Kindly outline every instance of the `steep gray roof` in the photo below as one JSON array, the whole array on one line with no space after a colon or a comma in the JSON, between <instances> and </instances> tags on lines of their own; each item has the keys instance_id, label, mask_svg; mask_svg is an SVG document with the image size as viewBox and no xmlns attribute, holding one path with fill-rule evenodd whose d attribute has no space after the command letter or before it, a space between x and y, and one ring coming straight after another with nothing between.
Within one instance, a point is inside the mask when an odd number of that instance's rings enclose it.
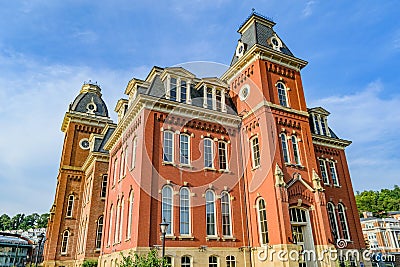
<instances>
[{"instance_id":1,"label":"steep gray roof","mask_svg":"<svg viewBox=\"0 0 400 267\"><path fill-rule=\"evenodd\" d=\"M107 106L102 98L100 93L101 89L98 85L90 84L84 84L79 94L71 104L68 111L72 111L84 113L90 113L91 108L90 104L94 104L95 108L93 111L94 115L105 117L109 117Z\"/></svg>"},{"instance_id":2,"label":"steep gray roof","mask_svg":"<svg viewBox=\"0 0 400 267\"><path fill-rule=\"evenodd\" d=\"M104 146L111 136L115 129L114 127L109 127L111 128L108 128L103 138L102 139L98 138L95 139L94 150L94 152L97 152L108 153L108 151L104 149Z\"/></svg>"}]
</instances>

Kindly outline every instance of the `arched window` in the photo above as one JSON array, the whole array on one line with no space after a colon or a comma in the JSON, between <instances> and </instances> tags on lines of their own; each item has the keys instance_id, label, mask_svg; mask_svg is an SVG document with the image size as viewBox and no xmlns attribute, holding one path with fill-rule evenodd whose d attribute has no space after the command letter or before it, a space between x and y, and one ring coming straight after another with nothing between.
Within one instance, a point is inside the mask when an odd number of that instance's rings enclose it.
<instances>
[{"instance_id":1,"label":"arched window","mask_svg":"<svg viewBox=\"0 0 400 267\"><path fill-rule=\"evenodd\" d=\"M213 149L213 142L211 139L207 138L205 138L204 141L204 167L208 168L212 168L214 167L213 158L214 160Z\"/></svg>"},{"instance_id":2,"label":"arched window","mask_svg":"<svg viewBox=\"0 0 400 267\"><path fill-rule=\"evenodd\" d=\"M113 219L113 212L114 214L113 204L111 204L109 216L109 223L108 228L109 226L108 237L108 241L107 243L109 247L111 245L112 235Z\"/></svg>"},{"instance_id":3,"label":"arched window","mask_svg":"<svg viewBox=\"0 0 400 267\"><path fill-rule=\"evenodd\" d=\"M332 233L333 237L335 241L339 239L339 234L336 216L334 204L330 202L328 202L327 205L328 216Z\"/></svg>"},{"instance_id":4,"label":"arched window","mask_svg":"<svg viewBox=\"0 0 400 267\"><path fill-rule=\"evenodd\" d=\"M260 198L257 203L258 215L259 226L260 240L261 245L265 245L269 242L268 231L267 220L266 207L265 200L262 198Z\"/></svg>"},{"instance_id":5,"label":"arched window","mask_svg":"<svg viewBox=\"0 0 400 267\"><path fill-rule=\"evenodd\" d=\"M183 256L181 259L181 267L191 267L191 258L188 256Z\"/></svg>"},{"instance_id":6,"label":"arched window","mask_svg":"<svg viewBox=\"0 0 400 267\"><path fill-rule=\"evenodd\" d=\"M180 191L180 234L183 235L189 235L190 233L190 193L188 189L189 188L183 187Z\"/></svg>"},{"instance_id":7,"label":"arched window","mask_svg":"<svg viewBox=\"0 0 400 267\"><path fill-rule=\"evenodd\" d=\"M190 163L190 139L189 135L185 134L181 134L180 137L180 163L184 165L189 165Z\"/></svg>"},{"instance_id":8,"label":"arched window","mask_svg":"<svg viewBox=\"0 0 400 267\"><path fill-rule=\"evenodd\" d=\"M122 233L124 218L124 199L123 196L120 202L120 211L119 228L119 232L118 241L121 242L122 240Z\"/></svg>"},{"instance_id":9,"label":"arched window","mask_svg":"<svg viewBox=\"0 0 400 267\"><path fill-rule=\"evenodd\" d=\"M117 177L118 173L117 175L117 164L118 160L116 157L114 161L113 172L113 185L115 185L116 181L117 179L118 181Z\"/></svg>"},{"instance_id":10,"label":"arched window","mask_svg":"<svg viewBox=\"0 0 400 267\"><path fill-rule=\"evenodd\" d=\"M216 234L216 228L215 224L216 220L215 205L215 195L213 191L209 190L208 190L205 195L206 199L206 229L207 235L211 236L215 236Z\"/></svg>"},{"instance_id":11,"label":"arched window","mask_svg":"<svg viewBox=\"0 0 400 267\"><path fill-rule=\"evenodd\" d=\"M106 197L107 189L108 175L104 174L106 175L103 175L102 185L101 192L101 197L104 198Z\"/></svg>"},{"instance_id":12,"label":"arched window","mask_svg":"<svg viewBox=\"0 0 400 267\"><path fill-rule=\"evenodd\" d=\"M123 151L121 152L120 165L120 172L119 179L122 179L125 175L125 151Z\"/></svg>"},{"instance_id":13,"label":"arched window","mask_svg":"<svg viewBox=\"0 0 400 267\"><path fill-rule=\"evenodd\" d=\"M71 194L70 196L69 194L67 206L66 217L72 217L73 213L74 199L74 195Z\"/></svg>"},{"instance_id":14,"label":"arched window","mask_svg":"<svg viewBox=\"0 0 400 267\"><path fill-rule=\"evenodd\" d=\"M232 235L231 226L231 218L230 199L229 194L226 192L222 192L221 197L221 203L222 223L222 232L223 236L230 236Z\"/></svg>"},{"instance_id":15,"label":"arched window","mask_svg":"<svg viewBox=\"0 0 400 267\"><path fill-rule=\"evenodd\" d=\"M339 186L338 176L337 173L336 169L335 162L331 161L328 161L329 166L330 170L330 172L333 184L337 186Z\"/></svg>"},{"instance_id":16,"label":"arched window","mask_svg":"<svg viewBox=\"0 0 400 267\"><path fill-rule=\"evenodd\" d=\"M65 255L66 253L67 255L68 246L69 236L70 234L68 230L65 230L62 235L61 250L61 254Z\"/></svg>"},{"instance_id":17,"label":"arched window","mask_svg":"<svg viewBox=\"0 0 400 267\"><path fill-rule=\"evenodd\" d=\"M218 260L217 256L210 256L209 259L209 267L218 267Z\"/></svg>"},{"instance_id":18,"label":"arched window","mask_svg":"<svg viewBox=\"0 0 400 267\"><path fill-rule=\"evenodd\" d=\"M322 179L324 183L325 184L329 184L329 180L328 178L326 164L324 159L319 159L319 162L321 174Z\"/></svg>"},{"instance_id":19,"label":"arched window","mask_svg":"<svg viewBox=\"0 0 400 267\"><path fill-rule=\"evenodd\" d=\"M172 257L168 256L166 256L165 259L165 267L172 267Z\"/></svg>"},{"instance_id":20,"label":"arched window","mask_svg":"<svg viewBox=\"0 0 400 267\"><path fill-rule=\"evenodd\" d=\"M289 106L288 105L287 99L287 95L286 88L284 84L280 82L278 82L276 86L277 86L279 102L279 104L285 107Z\"/></svg>"},{"instance_id":21,"label":"arched window","mask_svg":"<svg viewBox=\"0 0 400 267\"><path fill-rule=\"evenodd\" d=\"M173 132L169 131L164 131L163 150L163 161L172 163L174 159L173 154L173 148L174 144L173 139Z\"/></svg>"},{"instance_id":22,"label":"arched window","mask_svg":"<svg viewBox=\"0 0 400 267\"><path fill-rule=\"evenodd\" d=\"M162 220L166 220L164 221L169 224L166 234L170 236L173 232L172 230L173 228L173 219L172 221L173 215L173 191L171 187L169 186L165 186L162 190Z\"/></svg>"},{"instance_id":23,"label":"arched window","mask_svg":"<svg viewBox=\"0 0 400 267\"><path fill-rule=\"evenodd\" d=\"M281 141L283 157L285 163L290 163L290 159L288 151L287 139L285 134L283 132L281 135Z\"/></svg>"},{"instance_id":24,"label":"arched window","mask_svg":"<svg viewBox=\"0 0 400 267\"><path fill-rule=\"evenodd\" d=\"M133 190L131 190L129 197L129 202L127 224L127 238L130 238L131 236L132 223L133 207L134 197Z\"/></svg>"},{"instance_id":25,"label":"arched window","mask_svg":"<svg viewBox=\"0 0 400 267\"><path fill-rule=\"evenodd\" d=\"M219 141L221 142L218 142L218 149L219 165L219 169L223 170L227 170L228 169L227 162L227 143L223 141Z\"/></svg>"},{"instance_id":26,"label":"arched window","mask_svg":"<svg viewBox=\"0 0 400 267\"><path fill-rule=\"evenodd\" d=\"M297 140L296 136L292 136L291 138L292 142L292 146L293 150L294 158L296 164L298 165L302 164L300 162L300 156L298 144L298 140Z\"/></svg>"},{"instance_id":27,"label":"arched window","mask_svg":"<svg viewBox=\"0 0 400 267\"><path fill-rule=\"evenodd\" d=\"M114 243L118 243L119 233L119 231L120 227L119 229L120 212L120 200L118 200L116 205L116 209L115 211L116 215L115 226L114 225L115 229L114 238Z\"/></svg>"},{"instance_id":28,"label":"arched window","mask_svg":"<svg viewBox=\"0 0 400 267\"><path fill-rule=\"evenodd\" d=\"M96 239L95 244L96 242L96 249L100 249L101 247L101 242L103 230L103 216L100 216L97 221Z\"/></svg>"},{"instance_id":29,"label":"arched window","mask_svg":"<svg viewBox=\"0 0 400 267\"><path fill-rule=\"evenodd\" d=\"M350 240L350 238L348 226L347 219L345 211L345 208L343 204L341 203L339 203L338 206L338 211L340 223L342 231L342 235L343 239L348 240Z\"/></svg>"},{"instance_id":30,"label":"arched window","mask_svg":"<svg viewBox=\"0 0 400 267\"><path fill-rule=\"evenodd\" d=\"M226 266L229 267L236 267L236 261L235 256L230 255L226 257Z\"/></svg>"},{"instance_id":31,"label":"arched window","mask_svg":"<svg viewBox=\"0 0 400 267\"><path fill-rule=\"evenodd\" d=\"M131 165L131 169L135 168L136 161L137 145L137 138L135 137L132 142L132 152Z\"/></svg>"},{"instance_id":32,"label":"arched window","mask_svg":"<svg viewBox=\"0 0 400 267\"><path fill-rule=\"evenodd\" d=\"M251 143L252 157L253 168L256 168L260 166L260 156L259 141L258 137L255 137L251 139Z\"/></svg>"}]
</instances>

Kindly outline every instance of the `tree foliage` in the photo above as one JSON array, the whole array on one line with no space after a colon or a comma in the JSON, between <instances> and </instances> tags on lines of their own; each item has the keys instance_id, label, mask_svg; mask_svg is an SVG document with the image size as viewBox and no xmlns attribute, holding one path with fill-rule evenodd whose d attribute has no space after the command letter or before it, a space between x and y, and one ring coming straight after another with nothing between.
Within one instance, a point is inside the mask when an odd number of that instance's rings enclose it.
<instances>
[{"instance_id":1,"label":"tree foliage","mask_svg":"<svg viewBox=\"0 0 400 267\"><path fill-rule=\"evenodd\" d=\"M129 253L129 256L124 256L121 252L122 260L118 262L118 266L121 267L159 267L161 266L163 261L162 258L158 257L158 253L157 250L153 249L148 254L144 255L140 255L133 253ZM166 264L166 262L164 262L164 266L168 266Z\"/></svg>"},{"instance_id":2,"label":"tree foliage","mask_svg":"<svg viewBox=\"0 0 400 267\"><path fill-rule=\"evenodd\" d=\"M0 231L11 230L23 230L25 231L29 229L46 228L49 216L49 214L47 213L39 215L40 214L34 213L29 215L21 214L16 214L15 216L11 217L10 216L6 214L2 214L0 217Z\"/></svg>"},{"instance_id":3,"label":"tree foliage","mask_svg":"<svg viewBox=\"0 0 400 267\"><path fill-rule=\"evenodd\" d=\"M97 267L98 265L98 261L96 260L85 260L81 266L84 267Z\"/></svg>"},{"instance_id":4,"label":"tree foliage","mask_svg":"<svg viewBox=\"0 0 400 267\"><path fill-rule=\"evenodd\" d=\"M384 217L388 211L400 211L400 187L395 184L394 189L383 189L379 191L364 191L360 193L358 191L355 197L358 209L361 214L366 211L371 212L378 217Z\"/></svg>"}]
</instances>

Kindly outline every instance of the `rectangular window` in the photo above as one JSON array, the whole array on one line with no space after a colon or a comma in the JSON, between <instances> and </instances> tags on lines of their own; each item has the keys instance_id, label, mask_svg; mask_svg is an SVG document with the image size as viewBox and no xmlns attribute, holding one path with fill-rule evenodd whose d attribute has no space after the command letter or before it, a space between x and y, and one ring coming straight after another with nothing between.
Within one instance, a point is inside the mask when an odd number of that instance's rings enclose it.
<instances>
[{"instance_id":1,"label":"rectangular window","mask_svg":"<svg viewBox=\"0 0 400 267\"><path fill-rule=\"evenodd\" d=\"M221 92L220 90L216 90L216 110L221 111L221 105L222 107L221 102L222 98L221 96Z\"/></svg>"},{"instance_id":2,"label":"rectangular window","mask_svg":"<svg viewBox=\"0 0 400 267\"><path fill-rule=\"evenodd\" d=\"M327 135L327 129L325 124L325 120L324 117L320 117L321 127L322 133L323 135Z\"/></svg>"},{"instance_id":3,"label":"rectangular window","mask_svg":"<svg viewBox=\"0 0 400 267\"><path fill-rule=\"evenodd\" d=\"M330 171L331 177L334 185L339 186L339 183L337 174L335 164L333 161L329 161Z\"/></svg>"},{"instance_id":4,"label":"rectangular window","mask_svg":"<svg viewBox=\"0 0 400 267\"><path fill-rule=\"evenodd\" d=\"M176 101L177 95L177 79L175 78L171 78L170 81L170 100Z\"/></svg>"},{"instance_id":5,"label":"rectangular window","mask_svg":"<svg viewBox=\"0 0 400 267\"><path fill-rule=\"evenodd\" d=\"M253 168L259 167L260 165L260 159L259 142L258 137L254 137L251 141L252 154L253 164Z\"/></svg>"},{"instance_id":6,"label":"rectangular window","mask_svg":"<svg viewBox=\"0 0 400 267\"><path fill-rule=\"evenodd\" d=\"M120 162L120 172L119 179L122 179L125 175L125 170L124 172L125 166L125 160L124 151L122 151Z\"/></svg>"},{"instance_id":7,"label":"rectangular window","mask_svg":"<svg viewBox=\"0 0 400 267\"><path fill-rule=\"evenodd\" d=\"M180 137L180 163L184 165L189 165L189 136L185 134L181 134Z\"/></svg>"},{"instance_id":8,"label":"rectangular window","mask_svg":"<svg viewBox=\"0 0 400 267\"><path fill-rule=\"evenodd\" d=\"M211 88L207 88L207 96L206 94L207 100L207 108L209 109L213 109L212 93L212 89Z\"/></svg>"},{"instance_id":9,"label":"rectangular window","mask_svg":"<svg viewBox=\"0 0 400 267\"><path fill-rule=\"evenodd\" d=\"M320 134L319 121L317 116L315 115L313 115L313 122L314 126L315 134Z\"/></svg>"},{"instance_id":10,"label":"rectangular window","mask_svg":"<svg viewBox=\"0 0 400 267\"><path fill-rule=\"evenodd\" d=\"M117 175L118 175L117 170L117 165L118 159L117 157L114 161L114 165L113 180L113 185L115 185L115 181L118 180Z\"/></svg>"},{"instance_id":11,"label":"rectangular window","mask_svg":"<svg viewBox=\"0 0 400 267\"><path fill-rule=\"evenodd\" d=\"M329 180L328 178L326 166L325 161L326 160L320 159L319 160L320 169L322 178L324 184L329 184Z\"/></svg>"},{"instance_id":12,"label":"rectangular window","mask_svg":"<svg viewBox=\"0 0 400 267\"><path fill-rule=\"evenodd\" d=\"M227 148L225 147L228 145L224 142L218 142L218 148L219 164L219 168L222 170L227 170Z\"/></svg>"},{"instance_id":13,"label":"rectangular window","mask_svg":"<svg viewBox=\"0 0 400 267\"><path fill-rule=\"evenodd\" d=\"M166 162L173 162L173 133L170 131L164 131L163 150L163 161Z\"/></svg>"},{"instance_id":14,"label":"rectangular window","mask_svg":"<svg viewBox=\"0 0 400 267\"><path fill-rule=\"evenodd\" d=\"M101 197L104 198L106 197L107 189L107 183L108 175L103 175L102 185L101 192Z\"/></svg>"},{"instance_id":15,"label":"rectangular window","mask_svg":"<svg viewBox=\"0 0 400 267\"><path fill-rule=\"evenodd\" d=\"M213 168L213 141L210 139L206 138L205 140L204 138L204 166L207 168Z\"/></svg>"},{"instance_id":16,"label":"rectangular window","mask_svg":"<svg viewBox=\"0 0 400 267\"><path fill-rule=\"evenodd\" d=\"M186 102L187 98L187 86L186 81L181 81L180 96L180 101L182 102Z\"/></svg>"}]
</instances>

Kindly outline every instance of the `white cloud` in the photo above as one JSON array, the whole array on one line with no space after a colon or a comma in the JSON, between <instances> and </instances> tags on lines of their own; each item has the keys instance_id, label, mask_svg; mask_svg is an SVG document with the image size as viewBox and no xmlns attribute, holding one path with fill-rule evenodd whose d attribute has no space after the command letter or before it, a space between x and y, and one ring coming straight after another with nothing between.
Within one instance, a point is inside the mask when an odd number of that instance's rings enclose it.
<instances>
[{"instance_id":1,"label":"white cloud","mask_svg":"<svg viewBox=\"0 0 400 267\"><path fill-rule=\"evenodd\" d=\"M312 15L313 13L313 6L314 6L316 2L312 0L308 0L310 1L307 1L306 5L302 12L303 17L308 17Z\"/></svg>"},{"instance_id":2,"label":"white cloud","mask_svg":"<svg viewBox=\"0 0 400 267\"><path fill-rule=\"evenodd\" d=\"M382 82L378 80L369 84L367 87L354 94L330 97L311 102L312 106L322 106L332 113L329 117L329 125L340 138L349 139L354 142L347 150L349 165L352 174L353 184L354 188L358 190L367 189L376 189L386 187L390 187L399 182L398 172L395 167L400 161L398 135L400 128L400 95L381 97L387 92Z\"/></svg>"}]
</instances>

